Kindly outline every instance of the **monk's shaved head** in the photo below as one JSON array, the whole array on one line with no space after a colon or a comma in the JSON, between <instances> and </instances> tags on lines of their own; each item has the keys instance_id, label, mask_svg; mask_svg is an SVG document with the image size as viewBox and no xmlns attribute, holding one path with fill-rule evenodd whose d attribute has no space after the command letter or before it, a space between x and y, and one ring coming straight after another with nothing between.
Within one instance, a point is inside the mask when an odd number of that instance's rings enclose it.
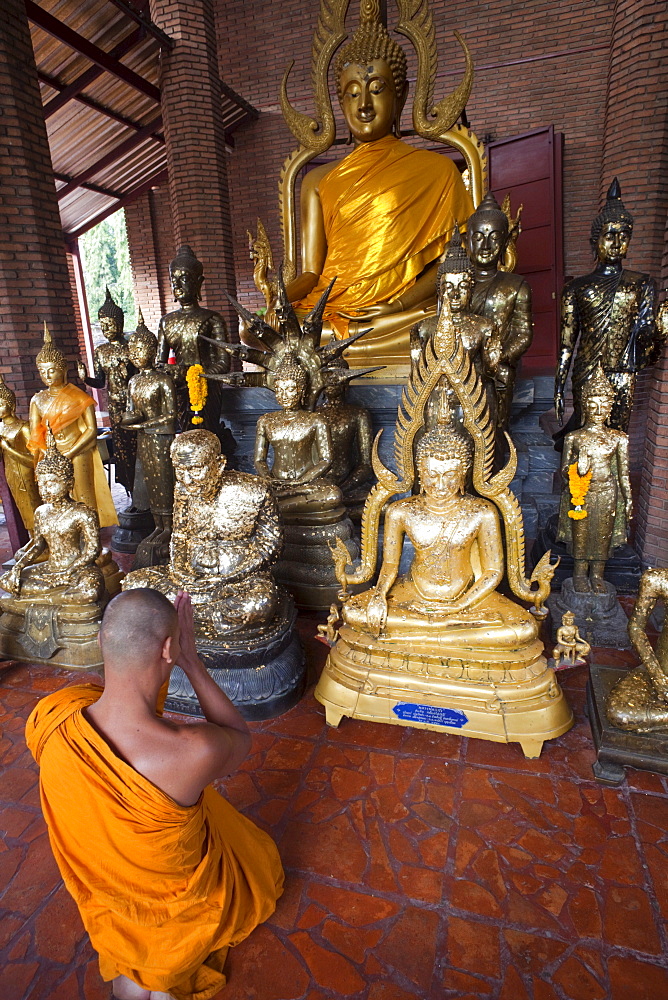
<instances>
[{"instance_id":1,"label":"monk's shaved head","mask_svg":"<svg viewBox=\"0 0 668 1000\"><path fill-rule=\"evenodd\" d=\"M131 663L159 652L166 639L175 634L177 626L177 613L171 602L162 594L155 590L147 588L138 588L121 593L112 599L105 609L100 631L100 643L104 654L118 662L124 659Z\"/></svg>"}]
</instances>

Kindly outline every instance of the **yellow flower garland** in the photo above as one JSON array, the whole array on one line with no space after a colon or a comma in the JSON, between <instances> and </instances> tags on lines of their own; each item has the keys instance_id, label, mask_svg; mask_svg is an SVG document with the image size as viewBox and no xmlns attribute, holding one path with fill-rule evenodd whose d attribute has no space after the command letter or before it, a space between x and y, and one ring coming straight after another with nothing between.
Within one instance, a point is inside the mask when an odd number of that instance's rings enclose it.
<instances>
[{"instance_id":1,"label":"yellow flower garland","mask_svg":"<svg viewBox=\"0 0 668 1000\"><path fill-rule=\"evenodd\" d=\"M190 407L195 414L192 419L192 424L200 424L204 422L204 418L199 416L199 412L203 409L206 402L208 391L208 385L206 379L202 377L204 372L202 365L196 364L190 366L186 374L186 380L189 392Z\"/></svg>"},{"instance_id":2,"label":"yellow flower garland","mask_svg":"<svg viewBox=\"0 0 668 1000\"><path fill-rule=\"evenodd\" d=\"M592 476L592 471L590 470L583 475L579 474L577 468L577 461L568 467L568 477L571 502L575 510L568 510L568 515L571 519L578 520L588 517L587 512L584 508L584 501L589 489Z\"/></svg>"}]
</instances>

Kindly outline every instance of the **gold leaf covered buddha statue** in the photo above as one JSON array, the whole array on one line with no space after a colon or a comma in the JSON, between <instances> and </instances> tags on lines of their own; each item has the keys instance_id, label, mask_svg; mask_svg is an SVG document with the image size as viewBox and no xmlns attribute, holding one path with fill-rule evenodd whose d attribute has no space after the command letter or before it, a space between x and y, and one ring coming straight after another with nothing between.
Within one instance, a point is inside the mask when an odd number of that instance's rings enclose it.
<instances>
[{"instance_id":1,"label":"gold leaf covered buddha statue","mask_svg":"<svg viewBox=\"0 0 668 1000\"><path fill-rule=\"evenodd\" d=\"M46 388L33 396L30 405L30 434L28 449L37 461L45 454L47 426L52 430L58 450L67 458L72 460L74 472L74 499L97 511L100 527L118 524L116 512L97 446L97 429L93 398L67 381L67 364L61 351L56 348L45 322L44 329L44 345L36 357L38 371Z\"/></svg>"},{"instance_id":2,"label":"gold leaf covered buddha statue","mask_svg":"<svg viewBox=\"0 0 668 1000\"><path fill-rule=\"evenodd\" d=\"M284 539L275 499L265 480L245 473L226 470L218 438L207 430L199 429L178 434L170 448L176 480L169 565L133 570L125 579L123 589L148 587L159 590L172 600L180 589L191 595L198 651L214 678L249 717L262 718L285 710L299 698L303 685L303 658L293 628L295 613L292 601L274 580L272 569L280 553ZM177 671L170 684L170 703L174 708L198 714L198 703L184 675ZM275 671L270 667L273 660L278 660Z\"/></svg>"},{"instance_id":3,"label":"gold leaf covered buddha statue","mask_svg":"<svg viewBox=\"0 0 668 1000\"><path fill-rule=\"evenodd\" d=\"M647 635L648 620L657 603L663 600L664 606L668 600L668 569L658 568L645 570L641 578L638 595L628 626L629 637L641 661L641 665L623 676L611 690L606 703L605 709L608 720L613 726L629 732L646 733L657 731L668 732L668 627L664 624L654 650Z\"/></svg>"},{"instance_id":4,"label":"gold leaf covered buddha statue","mask_svg":"<svg viewBox=\"0 0 668 1000\"><path fill-rule=\"evenodd\" d=\"M122 308L116 303L107 286L105 299L98 312L100 327L107 341L95 348L93 357L94 375L89 377L82 361L77 364L79 378L88 386L94 388L106 388L108 410L112 437L115 479L122 484L128 493L133 493L136 440L119 424L126 407L128 382L134 370L130 362L127 343L124 337L124 314ZM137 324L143 323L140 309Z\"/></svg>"},{"instance_id":5,"label":"gold leaf covered buddha statue","mask_svg":"<svg viewBox=\"0 0 668 1000\"><path fill-rule=\"evenodd\" d=\"M373 334L348 349L347 358L351 364L409 364L409 328L435 306L437 262L457 220L466 219L482 196L485 170L482 148L469 130L455 124L465 106L473 81L473 65L466 45L456 32L467 62L463 80L448 98L433 102L437 65L434 27L428 5L399 0L400 20L396 30L410 39L418 54L418 72L412 119L416 134L428 140L453 145L464 157L472 178L473 202L451 158L401 141L400 120L408 92L406 54L384 27L378 0L361 0L360 23L352 38L336 55L335 70L337 93L353 148L342 160L330 161L310 169L301 182L300 203L301 273L297 274L295 182L303 165L330 149L337 131L328 88L328 70L333 57L346 38L345 20L350 0L322 0L312 53L312 73L317 111L315 118L296 111L287 98L288 68L281 89L281 106L287 123L301 147L285 163L280 183L287 290L300 315L308 313L333 278L338 280L325 312L324 333L343 339L363 327L373 326Z\"/></svg>"},{"instance_id":6,"label":"gold leaf covered buddha statue","mask_svg":"<svg viewBox=\"0 0 668 1000\"><path fill-rule=\"evenodd\" d=\"M651 276L622 267L633 233L633 217L623 203L619 184L616 177L610 186L604 207L592 223L590 241L596 260L595 271L568 282L563 289L561 304L561 341L555 384L555 409L560 423L564 413L564 393L569 369L573 361L572 381L574 412L564 432L580 427L582 420L582 393L585 383L600 362L606 377L614 386L615 398L610 418L610 427L626 432L629 426L637 372L658 360L666 334L655 319L655 286Z\"/></svg>"},{"instance_id":7,"label":"gold leaf covered buddha statue","mask_svg":"<svg viewBox=\"0 0 668 1000\"><path fill-rule=\"evenodd\" d=\"M28 449L28 443L30 435L29 422L19 418L16 413L16 395L4 382L4 378L0 374L0 446L7 484L25 527L31 535L33 530L34 512L40 501L35 477L34 460Z\"/></svg>"},{"instance_id":8,"label":"gold leaf covered buddha statue","mask_svg":"<svg viewBox=\"0 0 668 1000\"><path fill-rule=\"evenodd\" d=\"M493 476L494 428L480 377L455 330L447 298L436 330L405 388L395 434L396 476L381 464L375 443L373 459L378 482L370 494L364 514L361 565L351 573L345 567L345 552L335 553L337 574L345 595L341 612L343 623L315 692L325 707L328 724L337 725L343 715L509 742L518 740L527 756L538 756L543 742L566 731L572 724L572 714L545 659L535 617L542 616L554 569L547 552L528 581L524 576L524 540L521 511L508 486L516 470L516 452L509 438L510 457L506 466ZM380 514L390 497L410 491L415 478L412 443L423 424L425 404L441 379L446 379L461 405L467 434L453 423L449 412L442 413L439 425L424 436L416 452L420 492L392 502L386 510L382 564L375 585L355 596L347 596L347 586L368 583L375 571ZM505 575L515 596L534 603L534 616L497 591ZM411 541L415 553L407 574L398 575L404 539ZM505 530L506 560L499 514ZM465 486L470 473L474 491Z\"/></svg>"},{"instance_id":9,"label":"gold leaf covered buddha statue","mask_svg":"<svg viewBox=\"0 0 668 1000\"><path fill-rule=\"evenodd\" d=\"M561 471L564 484L560 504L558 539L565 541L574 561L572 586L575 592L604 594L613 587L604 580L605 565L613 549L626 543L632 512L632 499L629 469L627 433L608 426L617 395L599 364L582 388L581 403L584 422L582 427L567 434L564 440ZM583 502L571 510L572 489L568 486L574 479L585 484Z\"/></svg>"},{"instance_id":10,"label":"gold leaf covered buddha statue","mask_svg":"<svg viewBox=\"0 0 668 1000\"><path fill-rule=\"evenodd\" d=\"M53 434L49 429L45 453L36 466L36 478L42 503L35 509L33 538L15 554L15 564L0 577L0 586L11 595L0 599L0 656L30 662L43 662L62 667L96 667L101 665L101 656L97 640L102 611L108 599L120 590L120 572L107 551L101 552L98 517L93 509L73 499L70 494L76 484L73 461L58 451Z\"/></svg>"}]
</instances>

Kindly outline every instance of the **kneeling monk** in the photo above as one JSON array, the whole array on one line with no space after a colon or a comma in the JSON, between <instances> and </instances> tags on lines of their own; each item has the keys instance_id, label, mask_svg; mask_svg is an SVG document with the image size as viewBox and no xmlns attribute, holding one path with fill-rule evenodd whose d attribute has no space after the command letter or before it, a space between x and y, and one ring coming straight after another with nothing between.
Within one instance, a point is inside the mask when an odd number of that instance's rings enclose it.
<instances>
[{"instance_id":1,"label":"kneeling monk","mask_svg":"<svg viewBox=\"0 0 668 1000\"><path fill-rule=\"evenodd\" d=\"M283 887L283 872L275 843L225 801L209 784L235 770L250 750L250 735L245 722L202 665L196 653L190 599L180 592L174 606L156 590L138 589L120 594L107 606L100 633L106 686L82 685L65 688L40 700L26 726L27 743L40 767L41 800L54 854L66 886L78 905L93 946L98 952L102 979L112 980L117 1000L144 1000L172 997L176 1000L209 1000L224 986L223 964L229 947L239 943L272 914ZM159 717L170 673L177 660L191 682L207 722L182 726Z\"/></svg>"}]
</instances>

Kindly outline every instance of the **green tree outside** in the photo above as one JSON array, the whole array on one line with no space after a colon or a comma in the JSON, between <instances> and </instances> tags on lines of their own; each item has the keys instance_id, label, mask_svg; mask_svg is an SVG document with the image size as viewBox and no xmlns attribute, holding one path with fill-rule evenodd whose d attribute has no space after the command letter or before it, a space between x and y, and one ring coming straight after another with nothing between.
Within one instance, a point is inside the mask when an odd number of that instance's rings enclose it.
<instances>
[{"instance_id":1,"label":"green tree outside","mask_svg":"<svg viewBox=\"0 0 668 1000\"><path fill-rule=\"evenodd\" d=\"M79 241L86 291L91 322L97 323L98 311L105 299L107 285L112 296L124 311L126 332L135 330L136 324L136 310L124 210L121 209L82 236Z\"/></svg>"}]
</instances>

